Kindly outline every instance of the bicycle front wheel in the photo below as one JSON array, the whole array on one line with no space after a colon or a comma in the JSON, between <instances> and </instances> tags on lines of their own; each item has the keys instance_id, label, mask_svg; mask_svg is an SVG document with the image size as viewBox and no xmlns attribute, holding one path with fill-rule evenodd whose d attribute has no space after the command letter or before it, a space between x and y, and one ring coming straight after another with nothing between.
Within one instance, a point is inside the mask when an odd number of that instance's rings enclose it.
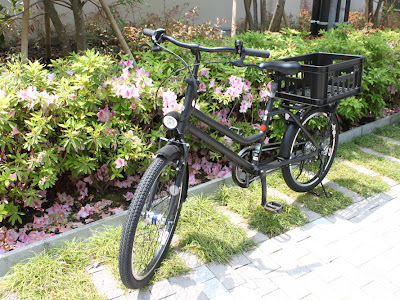
<instances>
[{"instance_id":1,"label":"bicycle front wheel","mask_svg":"<svg viewBox=\"0 0 400 300\"><path fill-rule=\"evenodd\" d=\"M128 212L127 218L124 224L120 245L119 260L119 270L121 279L125 286L134 289L140 288L148 283L161 263L166 254L178 221L181 205L187 193L187 168L183 167L179 167L179 161L158 156L152 163L144 175L136 191Z\"/></svg>"},{"instance_id":2,"label":"bicycle front wheel","mask_svg":"<svg viewBox=\"0 0 400 300\"><path fill-rule=\"evenodd\" d=\"M314 157L295 163L289 165L282 168L282 175L287 185L293 190L297 192L305 192L313 189L322 181L328 172L332 164L337 148L339 129L339 124L336 114L324 108L317 108L311 110L304 115L301 122L304 127L310 134L314 140L320 147L321 149L317 151L317 147L299 126L295 124L290 124L285 133L281 144L280 155L285 159L289 159L309 154L313 152L317 153Z\"/></svg>"}]
</instances>

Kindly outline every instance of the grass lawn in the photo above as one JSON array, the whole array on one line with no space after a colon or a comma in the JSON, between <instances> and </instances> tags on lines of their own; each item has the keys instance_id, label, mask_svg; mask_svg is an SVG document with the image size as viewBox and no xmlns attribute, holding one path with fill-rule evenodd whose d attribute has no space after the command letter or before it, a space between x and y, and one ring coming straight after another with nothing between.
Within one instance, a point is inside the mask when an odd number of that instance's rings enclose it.
<instances>
[{"instance_id":1,"label":"grass lawn","mask_svg":"<svg viewBox=\"0 0 400 300\"><path fill-rule=\"evenodd\" d=\"M267 177L267 181L269 185L275 188L281 192L289 196L293 199L303 204L308 209L318 213L323 216L327 216L332 214L336 212L337 210L342 209L353 203L350 197L329 187L325 187L327 195L324 194L321 186L319 186L310 192L304 193L299 193L292 190L286 185L282 177L280 172L275 172Z\"/></svg>"},{"instance_id":2,"label":"grass lawn","mask_svg":"<svg viewBox=\"0 0 400 300\"><path fill-rule=\"evenodd\" d=\"M400 159L400 145L395 144L388 142L381 138L375 135L368 134L356 138L355 140L354 138L354 143L362 147L369 148L377 152L394 157Z\"/></svg>"},{"instance_id":3,"label":"grass lawn","mask_svg":"<svg viewBox=\"0 0 400 300\"><path fill-rule=\"evenodd\" d=\"M376 133L378 135L384 136L390 138L400 141L400 128L397 124L397 126L393 125L386 125L386 126L379 128L378 128L373 132Z\"/></svg>"},{"instance_id":4,"label":"grass lawn","mask_svg":"<svg viewBox=\"0 0 400 300\"><path fill-rule=\"evenodd\" d=\"M396 164L391 161L387 159L370 154L366 153L359 149L356 144L352 143L344 143L339 146L336 156L343 159L353 163L367 168L381 175L386 176L400 183L400 164Z\"/></svg>"},{"instance_id":5,"label":"grass lawn","mask_svg":"<svg viewBox=\"0 0 400 300\"><path fill-rule=\"evenodd\" d=\"M366 198L382 192L388 191L391 188L388 184L378 178L374 178L364 174L359 173L353 168L342 163L334 162L327 176L328 179L333 181L342 186Z\"/></svg>"},{"instance_id":6,"label":"grass lawn","mask_svg":"<svg viewBox=\"0 0 400 300\"><path fill-rule=\"evenodd\" d=\"M243 216L253 228L271 237L281 234L293 228L301 226L307 223L308 221L305 215L295 206L286 204L283 200L269 196L268 201L272 201L279 202L284 204L284 211L280 214L272 214L264 210L264 209L261 205L261 183L257 182L252 183L248 189L243 189L239 187L225 186L220 189L217 193L216 199L223 205Z\"/></svg>"}]
</instances>

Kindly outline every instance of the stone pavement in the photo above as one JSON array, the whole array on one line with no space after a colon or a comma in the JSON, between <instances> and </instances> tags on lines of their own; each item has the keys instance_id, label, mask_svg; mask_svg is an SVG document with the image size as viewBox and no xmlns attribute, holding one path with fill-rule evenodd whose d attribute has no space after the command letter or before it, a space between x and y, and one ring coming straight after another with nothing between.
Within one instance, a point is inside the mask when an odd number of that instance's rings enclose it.
<instances>
[{"instance_id":1,"label":"stone pavement","mask_svg":"<svg viewBox=\"0 0 400 300\"><path fill-rule=\"evenodd\" d=\"M257 247L246 253L238 255L228 265L209 264L198 266L189 274L159 282L141 291L133 291L129 294L125 294L109 271L102 266L89 270L100 293L111 299L119 300L128 299L213 299L217 300L228 299L381 299L400 299L400 184L392 186L390 192L376 195L367 199L358 197L354 204L328 217L316 217L312 222L271 239L257 233L254 238L257 243Z\"/></svg>"}]
</instances>

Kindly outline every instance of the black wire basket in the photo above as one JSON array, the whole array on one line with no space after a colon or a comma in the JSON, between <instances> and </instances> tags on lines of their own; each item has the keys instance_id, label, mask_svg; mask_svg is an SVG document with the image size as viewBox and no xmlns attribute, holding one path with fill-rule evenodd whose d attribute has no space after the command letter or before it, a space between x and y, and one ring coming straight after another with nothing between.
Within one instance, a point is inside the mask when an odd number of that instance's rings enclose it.
<instances>
[{"instance_id":1,"label":"black wire basket","mask_svg":"<svg viewBox=\"0 0 400 300\"><path fill-rule=\"evenodd\" d=\"M276 95L277 98L293 101L304 104L308 104L316 106L323 106L360 93L362 92L362 82L363 64L366 58L362 56L328 53L314 53L282 59L284 61L298 61L301 65L300 72L294 75L287 75L277 72L273 75L278 83L278 89Z\"/></svg>"}]
</instances>

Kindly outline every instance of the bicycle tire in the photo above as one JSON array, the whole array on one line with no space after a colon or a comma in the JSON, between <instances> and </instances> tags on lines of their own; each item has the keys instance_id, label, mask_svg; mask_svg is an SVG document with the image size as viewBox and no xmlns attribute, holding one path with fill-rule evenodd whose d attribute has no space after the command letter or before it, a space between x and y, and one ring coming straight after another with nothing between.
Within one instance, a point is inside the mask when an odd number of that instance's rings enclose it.
<instances>
[{"instance_id":1,"label":"bicycle tire","mask_svg":"<svg viewBox=\"0 0 400 300\"><path fill-rule=\"evenodd\" d=\"M302 125L309 131L317 143L323 148L316 157L282 167L282 175L287 185L293 190L297 192L306 192L311 190L317 186L325 177L329 170L333 162L337 149L339 130L339 122L336 113L332 112L327 108L315 108L305 113L301 120ZM286 129L280 148L280 154L282 158L287 159L313 152L315 148L310 139L304 134L302 129L296 124L292 123Z\"/></svg>"},{"instance_id":2,"label":"bicycle tire","mask_svg":"<svg viewBox=\"0 0 400 300\"><path fill-rule=\"evenodd\" d=\"M178 161L175 159L158 156L151 164L141 180L132 200L123 228L119 253L119 269L121 280L126 287L133 289L137 289L144 286L149 282L160 265L166 254L172 239L179 217L181 206L187 195L187 167L178 168ZM178 178L182 178L181 183L176 181ZM174 198L175 201L170 201Z\"/></svg>"}]
</instances>

